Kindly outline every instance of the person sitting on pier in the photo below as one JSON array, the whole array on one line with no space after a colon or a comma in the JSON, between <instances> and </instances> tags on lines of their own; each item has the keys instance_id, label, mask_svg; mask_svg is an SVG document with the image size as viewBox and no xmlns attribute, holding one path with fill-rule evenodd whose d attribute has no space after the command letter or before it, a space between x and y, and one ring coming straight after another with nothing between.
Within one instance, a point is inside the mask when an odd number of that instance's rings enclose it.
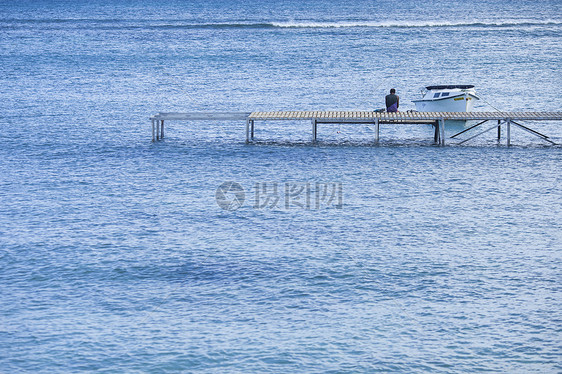
<instances>
[{"instance_id":1,"label":"person sitting on pier","mask_svg":"<svg viewBox=\"0 0 562 374\"><path fill-rule=\"evenodd\" d=\"M386 108L387 112L398 112L399 102L399 96L395 94L396 90L393 87L390 91L390 94L385 96Z\"/></svg>"}]
</instances>

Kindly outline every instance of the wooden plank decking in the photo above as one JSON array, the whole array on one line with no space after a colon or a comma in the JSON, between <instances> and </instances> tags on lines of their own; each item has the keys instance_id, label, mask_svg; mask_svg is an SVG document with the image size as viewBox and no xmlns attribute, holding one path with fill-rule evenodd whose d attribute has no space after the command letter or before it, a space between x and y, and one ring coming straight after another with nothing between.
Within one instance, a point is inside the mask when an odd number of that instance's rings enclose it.
<instances>
[{"instance_id":1,"label":"wooden plank decking","mask_svg":"<svg viewBox=\"0 0 562 374\"><path fill-rule=\"evenodd\" d=\"M259 111L250 113L248 119L253 120L309 120L316 119L320 122L323 120L335 121L339 120L348 121L374 122L375 119L384 120L402 120L406 121L415 120L429 120L434 121L442 119L449 120L503 120L507 119L518 120L562 120L562 112L398 112L394 113L366 111L269 111L265 112Z\"/></svg>"}]
</instances>

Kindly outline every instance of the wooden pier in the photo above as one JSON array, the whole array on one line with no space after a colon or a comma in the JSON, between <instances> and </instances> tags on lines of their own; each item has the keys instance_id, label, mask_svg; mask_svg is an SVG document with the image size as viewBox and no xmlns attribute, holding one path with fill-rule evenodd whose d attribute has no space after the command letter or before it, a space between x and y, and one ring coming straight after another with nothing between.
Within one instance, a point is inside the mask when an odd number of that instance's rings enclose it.
<instances>
[{"instance_id":1,"label":"wooden pier","mask_svg":"<svg viewBox=\"0 0 562 374\"><path fill-rule=\"evenodd\" d=\"M445 145L445 131L446 121L478 121L478 123L450 137L454 139L461 135L486 124L491 121L492 125L455 144L462 144L497 128L498 140L500 140L501 126L505 126L507 145L511 145L511 133L512 127L516 127L533 135L551 144L556 145L548 136L519 123L523 121L562 121L562 112L418 112L414 111L390 113L386 112L359 111L257 111L255 112L203 112L181 113L159 113L151 117L152 127L152 140L156 141L164 138L164 122L172 120L183 121L246 121L246 142L249 143L254 140L255 126L255 121L310 121L312 129L312 141L316 143L318 136L318 124L338 123L343 124L373 124L375 128L375 143L378 144L380 140L380 125L422 124L434 126L434 142L440 145Z\"/></svg>"}]
</instances>

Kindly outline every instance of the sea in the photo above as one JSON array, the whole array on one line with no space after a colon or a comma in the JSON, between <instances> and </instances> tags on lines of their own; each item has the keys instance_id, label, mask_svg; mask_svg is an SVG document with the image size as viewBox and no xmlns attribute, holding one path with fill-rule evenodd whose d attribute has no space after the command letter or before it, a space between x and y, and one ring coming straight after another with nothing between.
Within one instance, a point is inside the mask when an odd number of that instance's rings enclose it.
<instances>
[{"instance_id":1,"label":"sea","mask_svg":"<svg viewBox=\"0 0 562 374\"><path fill-rule=\"evenodd\" d=\"M317 142L313 144L310 121L256 121L254 142L245 144L245 120L166 121L164 140L152 142L150 116L160 112L241 112L287 110L375 110L384 107L384 96L394 87L400 97L400 110L411 110L424 85L473 84L479 96L475 111L561 111L562 88L562 3L558 0L426 0L381 1L377 0L244 0L0 0L0 373L562 373L562 149L512 125L509 148L504 127L499 142L496 129L458 146L477 129L450 139L468 125L447 126L447 146L434 145L431 125L381 125L379 145L374 144L374 124L319 124ZM523 122L556 143L562 143L561 122Z\"/></svg>"}]
</instances>

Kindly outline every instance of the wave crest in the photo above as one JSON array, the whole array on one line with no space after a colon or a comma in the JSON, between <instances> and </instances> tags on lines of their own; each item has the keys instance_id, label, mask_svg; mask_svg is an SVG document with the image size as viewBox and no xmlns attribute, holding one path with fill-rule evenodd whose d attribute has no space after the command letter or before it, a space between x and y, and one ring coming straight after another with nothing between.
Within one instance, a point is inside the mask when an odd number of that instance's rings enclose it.
<instances>
[{"instance_id":1,"label":"wave crest","mask_svg":"<svg viewBox=\"0 0 562 374\"><path fill-rule=\"evenodd\" d=\"M533 20L529 19L521 20L489 21L362 21L289 21L267 22L220 22L198 23L188 23L182 20L168 20L164 19L147 21L135 20L103 19L6 19L0 21L0 28L11 28L20 26L39 25L43 27L55 27L73 25L81 27L104 28L146 28L169 29L269 29L281 28L310 29L349 28L432 28L487 27L497 28L508 27L526 27L557 26L562 25L562 21L556 20Z\"/></svg>"},{"instance_id":2,"label":"wave crest","mask_svg":"<svg viewBox=\"0 0 562 374\"><path fill-rule=\"evenodd\" d=\"M286 28L415 28L438 27L501 27L524 26L537 26L562 25L562 21L552 20L546 20L542 21L538 20L509 20L505 21L473 21L469 22L463 21L456 22L430 21L411 22L407 21L386 21L382 22L372 21L363 22L359 21L355 22L299 22L295 21L287 22L277 22L271 23L271 27Z\"/></svg>"}]
</instances>

